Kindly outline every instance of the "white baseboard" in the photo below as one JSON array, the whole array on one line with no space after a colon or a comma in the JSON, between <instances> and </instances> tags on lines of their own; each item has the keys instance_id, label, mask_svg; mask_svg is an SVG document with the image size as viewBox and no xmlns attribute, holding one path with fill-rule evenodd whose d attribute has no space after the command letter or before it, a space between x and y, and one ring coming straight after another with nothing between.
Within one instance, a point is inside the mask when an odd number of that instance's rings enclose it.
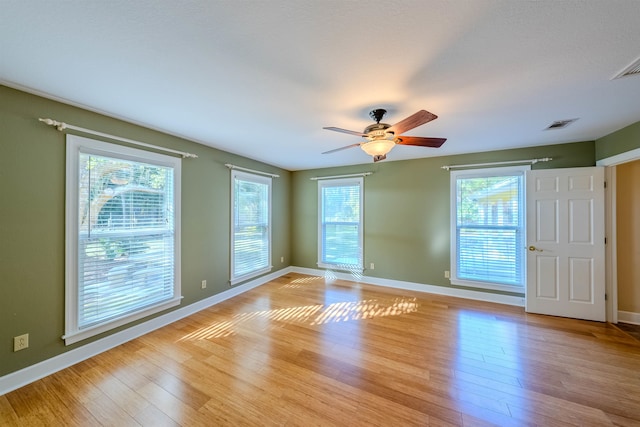
<instances>
[{"instance_id":1,"label":"white baseboard","mask_svg":"<svg viewBox=\"0 0 640 427\"><path fill-rule=\"evenodd\" d=\"M629 324L640 325L640 313L622 311L618 311L618 322L627 323Z\"/></svg>"},{"instance_id":2,"label":"white baseboard","mask_svg":"<svg viewBox=\"0 0 640 427\"><path fill-rule=\"evenodd\" d=\"M143 335L179 320L218 303L224 301L293 271L291 267L287 267L217 294L184 307L175 310L124 330L53 357L22 369L0 377L0 396L94 356Z\"/></svg>"},{"instance_id":3,"label":"white baseboard","mask_svg":"<svg viewBox=\"0 0 640 427\"><path fill-rule=\"evenodd\" d=\"M288 273L293 272L324 277L332 277L340 279L393 288L492 302L517 306L524 306L524 298L520 297L488 293L477 291L446 287L365 276L358 273L354 274L298 267L287 267L217 294L210 297L108 336L22 369L0 377L0 396L122 344L221 302L241 294ZM640 313L627 313L631 315L626 323L635 323L640 324ZM619 312L619 321L626 321L625 312Z\"/></svg>"},{"instance_id":4,"label":"white baseboard","mask_svg":"<svg viewBox=\"0 0 640 427\"><path fill-rule=\"evenodd\" d=\"M506 295L449 287L410 282L366 276L358 273L349 273L297 267L292 267L292 272L317 276L334 277L342 280L355 281L363 283L394 288L435 294L469 299L503 304L515 306L524 306L524 297Z\"/></svg>"}]
</instances>

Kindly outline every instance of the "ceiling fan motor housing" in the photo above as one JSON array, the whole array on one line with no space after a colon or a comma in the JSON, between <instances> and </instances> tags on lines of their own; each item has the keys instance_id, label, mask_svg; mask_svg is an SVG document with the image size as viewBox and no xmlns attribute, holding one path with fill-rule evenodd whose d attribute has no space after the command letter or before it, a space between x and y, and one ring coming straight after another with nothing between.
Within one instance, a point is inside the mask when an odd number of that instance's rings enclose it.
<instances>
[{"instance_id":1,"label":"ceiling fan motor housing","mask_svg":"<svg viewBox=\"0 0 640 427\"><path fill-rule=\"evenodd\" d=\"M437 118L436 115L425 110L421 110L399 122L392 126L386 123L379 123L387 111L383 109L376 109L370 112L370 117L377 122L369 126L362 132L353 131L334 127L325 127L324 129L355 135L361 137L365 137L366 141L354 144L334 150L326 151L325 154L341 150L347 148L358 146L365 152L374 157L374 161L379 161L385 159L388 152L397 144L439 148L446 140L446 138L435 138L408 136L401 136L406 132L424 124Z\"/></svg>"},{"instance_id":2,"label":"ceiling fan motor housing","mask_svg":"<svg viewBox=\"0 0 640 427\"><path fill-rule=\"evenodd\" d=\"M365 128L363 132L369 140L386 139L392 140L394 137L394 133L385 131L392 126L385 123L375 123Z\"/></svg>"}]
</instances>

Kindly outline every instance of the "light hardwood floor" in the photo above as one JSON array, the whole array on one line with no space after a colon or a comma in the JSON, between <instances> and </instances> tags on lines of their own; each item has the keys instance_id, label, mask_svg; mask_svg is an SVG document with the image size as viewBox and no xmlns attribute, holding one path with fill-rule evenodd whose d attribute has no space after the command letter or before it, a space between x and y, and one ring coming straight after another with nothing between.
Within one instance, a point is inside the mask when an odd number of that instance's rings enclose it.
<instances>
[{"instance_id":1,"label":"light hardwood floor","mask_svg":"<svg viewBox=\"0 0 640 427\"><path fill-rule=\"evenodd\" d=\"M569 426L640 426L640 342L613 325L527 314L520 308L452 298L295 274L289 274L253 290L10 393L0 397L0 425L225 426L257 425L424 426L526 426L530 425Z\"/></svg>"}]
</instances>

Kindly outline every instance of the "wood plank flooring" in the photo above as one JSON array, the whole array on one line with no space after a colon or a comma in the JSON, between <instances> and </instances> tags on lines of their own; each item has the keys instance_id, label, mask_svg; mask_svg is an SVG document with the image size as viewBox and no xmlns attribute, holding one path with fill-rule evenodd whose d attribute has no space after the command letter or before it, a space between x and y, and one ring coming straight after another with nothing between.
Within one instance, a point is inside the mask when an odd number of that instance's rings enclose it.
<instances>
[{"instance_id":1,"label":"wood plank flooring","mask_svg":"<svg viewBox=\"0 0 640 427\"><path fill-rule=\"evenodd\" d=\"M76 426L406 426L640 426L640 342L613 325L527 314L519 308L294 274L289 274L253 290L10 393L0 397L0 424L11 426L53 425Z\"/></svg>"}]
</instances>

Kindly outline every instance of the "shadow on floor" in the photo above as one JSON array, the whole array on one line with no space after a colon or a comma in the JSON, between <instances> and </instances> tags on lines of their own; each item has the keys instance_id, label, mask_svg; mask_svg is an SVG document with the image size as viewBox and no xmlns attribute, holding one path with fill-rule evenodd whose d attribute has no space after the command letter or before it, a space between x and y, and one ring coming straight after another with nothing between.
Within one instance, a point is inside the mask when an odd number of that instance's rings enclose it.
<instances>
[{"instance_id":1,"label":"shadow on floor","mask_svg":"<svg viewBox=\"0 0 640 427\"><path fill-rule=\"evenodd\" d=\"M636 325L624 323L619 322L616 326L623 331L627 333L636 339L640 341L640 325Z\"/></svg>"}]
</instances>

